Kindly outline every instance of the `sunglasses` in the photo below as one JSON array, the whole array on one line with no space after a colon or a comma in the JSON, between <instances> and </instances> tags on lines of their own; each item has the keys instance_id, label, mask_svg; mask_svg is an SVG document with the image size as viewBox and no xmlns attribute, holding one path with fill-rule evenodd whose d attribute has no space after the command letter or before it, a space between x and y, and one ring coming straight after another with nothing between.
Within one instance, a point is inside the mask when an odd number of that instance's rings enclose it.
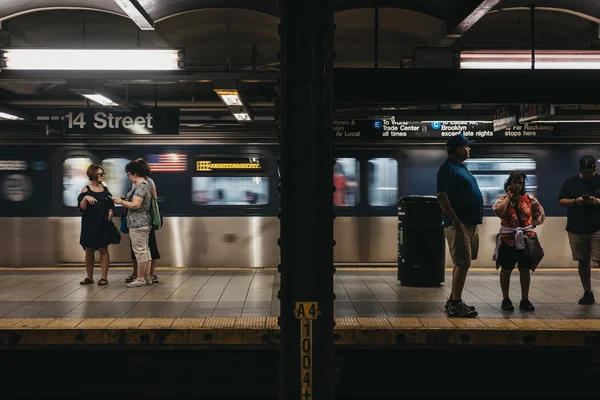
<instances>
[{"instance_id":1,"label":"sunglasses","mask_svg":"<svg viewBox=\"0 0 600 400\"><path fill-rule=\"evenodd\" d=\"M105 173L98 173L97 175L100 177L104 177L105 175Z\"/></svg>"},{"instance_id":2,"label":"sunglasses","mask_svg":"<svg viewBox=\"0 0 600 400\"><path fill-rule=\"evenodd\" d=\"M510 183L514 184L518 184L523 185L524 183L524 181L520 180L514 180Z\"/></svg>"}]
</instances>

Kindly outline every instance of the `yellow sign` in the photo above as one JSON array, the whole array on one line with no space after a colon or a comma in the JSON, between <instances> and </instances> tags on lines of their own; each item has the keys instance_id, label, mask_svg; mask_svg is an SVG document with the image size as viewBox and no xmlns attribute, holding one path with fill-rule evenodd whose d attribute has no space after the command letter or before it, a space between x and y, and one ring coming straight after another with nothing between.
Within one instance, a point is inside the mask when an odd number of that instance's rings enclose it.
<instances>
[{"instance_id":1,"label":"yellow sign","mask_svg":"<svg viewBox=\"0 0 600 400\"><path fill-rule=\"evenodd\" d=\"M229 162L224 162L214 163L211 161L196 161L196 171L200 171L226 170L241 169L246 170L261 169L261 163L253 163L249 162L245 163Z\"/></svg>"},{"instance_id":2,"label":"yellow sign","mask_svg":"<svg viewBox=\"0 0 600 400\"><path fill-rule=\"evenodd\" d=\"M317 319L319 315L318 306L318 302L296 302L295 315L296 319Z\"/></svg>"}]
</instances>

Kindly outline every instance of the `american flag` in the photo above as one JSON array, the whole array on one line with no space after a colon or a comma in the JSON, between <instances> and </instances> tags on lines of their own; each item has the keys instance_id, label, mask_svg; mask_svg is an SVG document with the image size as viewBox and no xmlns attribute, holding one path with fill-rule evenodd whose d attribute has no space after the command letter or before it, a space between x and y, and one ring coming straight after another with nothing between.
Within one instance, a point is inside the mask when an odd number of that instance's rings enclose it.
<instances>
[{"instance_id":1,"label":"american flag","mask_svg":"<svg viewBox=\"0 0 600 400\"><path fill-rule=\"evenodd\" d=\"M146 159L148 162L151 169L152 173L157 172L185 172L187 169L187 154L165 153L167 154L149 154Z\"/></svg>"}]
</instances>

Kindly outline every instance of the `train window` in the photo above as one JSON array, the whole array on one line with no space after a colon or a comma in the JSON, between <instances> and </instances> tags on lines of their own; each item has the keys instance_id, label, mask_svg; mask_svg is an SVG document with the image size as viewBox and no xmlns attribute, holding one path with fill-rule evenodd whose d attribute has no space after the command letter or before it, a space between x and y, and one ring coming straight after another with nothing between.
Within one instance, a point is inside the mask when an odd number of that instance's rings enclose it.
<instances>
[{"instance_id":1,"label":"train window","mask_svg":"<svg viewBox=\"0 0 600 400\"><path fill-rule=\"evenodd\" d=\"M398 180L398 174L397 161L392 158L373 158L368 161L368 179L369 185L368 190L369 204L373 206L391 206L397 204Z\"/></svg>"},{"instance_id":2,"label":"train window","mask_svg":"<svg viewBox=\"0 0 600 400\"><path fill-rule=\"evenodd\" d=\"M334 165L333 182L336 189L333 195L333 200L334 206L342 207L355 206L359 203L359 161L354 158L336 158L336 162Z\"/></svg>"},{"instance_id":3,"label":"train window","mask_svg":"<svg viewBox=\"0 0 600 400\"><path fill-rule=\"evenodd\" d=\"M536 163L534 159L528 158L474 158L465 160L465 165L473 174L477 181L483 196L484 202L484 206L489 207L493 205L499 196L505 194L504 183L512 171L523 171L527 175L526 186L526 192L535 196L537 191L537 186Z\"/></svg>"},{"instance_id":4,"label":"train window","mask_svg":"<svg viewBox=\"0 0 600 400\"><path fill-rule=\"evenodd\" d=\"M114 198L119 198L127 193L131 188L131 182L125 171L125 166L131 161L127 158L107 158L102 161L101 165L103 166L105 174L104 181Z\"/></svg>"},{"instance_id":5,"label":"train window","mask_svg":"<svg viewBox=\"0 0 600 400\"><path fill-rule=\"evenodd\" d=\"M268 203L268 190L269 186L267 177L214 176L212 177L192 177L192 200L194 204L201 205L233 205L238 206L247 205L263 205Z\"/></svg>"},{"instance_id":6,"label":"train window","mask_svg":"<svg viewBox=\"0 0 600 400\"><path fill-rule=\"evenodd\" d=\"M83 187L89 184L89 180L86 174L87 169L93 162L91 159L83 157L67 158L63 164L63 201L66 206L73 207L77 207L77 199Z\"/></svg>"}]
</instances>

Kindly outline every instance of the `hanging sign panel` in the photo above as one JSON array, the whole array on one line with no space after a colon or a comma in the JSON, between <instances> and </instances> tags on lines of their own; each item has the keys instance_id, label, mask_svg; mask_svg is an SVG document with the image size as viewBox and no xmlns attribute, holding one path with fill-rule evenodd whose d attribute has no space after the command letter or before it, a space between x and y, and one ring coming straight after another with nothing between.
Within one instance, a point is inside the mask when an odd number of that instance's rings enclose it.
<instances>
[{"instance_id":1,"label":"hanging sign panel","mask_svg":"<svg viewBox=\"0 0 600 400\"><path fill-rule=\"evenodd\" d=\"M550 123L528 123L510 126L494 132L493 122L469 121L421 121L404 121L391 117L383 119L337 119L333 120L334 139L349 141L374 140L399 141L409 141L417 139L424 140L438 140L447 138L461 133L466 137L473 139L500 140L509 139L532 139L538 137L550 137L558 134L559 125Z\"/></svg>"},{"instance_id":2,"label":"hanging sign panel","mask_svg":"<svg viewBox=\"0 0 600 400\"><path fill-rule=\"evenodd\" d=\"M138 135L161 134L179 134L179 123L180 109L168 108L170 109L156 109L146 110L124 111L108 109L100 110L69 110L65 112L64 117L65 134L133 134Z\"/></svg>"}]
</instances>

